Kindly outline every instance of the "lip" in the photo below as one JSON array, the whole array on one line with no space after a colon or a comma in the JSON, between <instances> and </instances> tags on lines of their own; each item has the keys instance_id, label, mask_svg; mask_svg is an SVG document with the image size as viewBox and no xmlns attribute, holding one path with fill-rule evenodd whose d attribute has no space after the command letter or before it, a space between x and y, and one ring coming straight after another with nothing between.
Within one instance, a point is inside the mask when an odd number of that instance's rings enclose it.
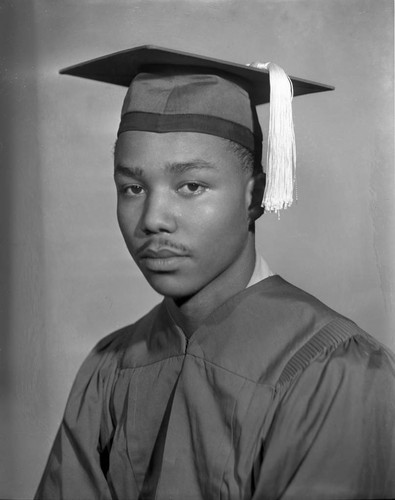
<instances>
[{"instance_id":1,"label":"lip","mask_svg":"<svg viewBox=\"0 0 395 500\"><path fill-rule=\"evenodd\" d=\"M139 257L143 264L145 268L151 271L158 272L167 272L176 271L181 263L181 261L186 259L187 257L186 253L181 253L168 248L162 248L157 250L152 248L148 248L141 252Z\"/></svg>"},{"instance_id":2,"label":"lip","mask_svg":"<svg viewBox=\"0 0 395 500\"><path fill-rule=\"evenodd\" d=\"M178 252L174 250L166 248L161 248L157 250L156 250L152 248L146 248L140 255L141 258L158 259L164 259L176 257L184 257L185 255L184 253Z\"/></svg>"}]
</instances>

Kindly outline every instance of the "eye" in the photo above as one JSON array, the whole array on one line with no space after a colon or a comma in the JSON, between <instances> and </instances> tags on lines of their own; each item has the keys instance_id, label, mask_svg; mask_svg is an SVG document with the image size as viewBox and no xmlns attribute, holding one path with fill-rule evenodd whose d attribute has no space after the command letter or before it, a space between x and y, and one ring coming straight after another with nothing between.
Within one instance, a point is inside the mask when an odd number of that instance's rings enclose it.
<instances>
[{"instance_id":1,"label":"eye","mask_svg":"<svg viewBox=\"0 0 395 500\"><path fill-rule=\"evenodd\" d=\"M207 187L197 182L189 182L184 184L177 190L182 194L189 196L187 195L197 195L201 194L208 189Z\"/></svg>"},{"instance_id":2,"label":"eye","mask_svg":"<svg viewBox=\"0 0 395 500\"><path fill-rule=\"evenodd\" d=\"M128 196L139 196L143 194L144 193L144 189L142 186L135 184L134 184L123 187L121 190L122 193Z\"/></svg>"}]
</instances>

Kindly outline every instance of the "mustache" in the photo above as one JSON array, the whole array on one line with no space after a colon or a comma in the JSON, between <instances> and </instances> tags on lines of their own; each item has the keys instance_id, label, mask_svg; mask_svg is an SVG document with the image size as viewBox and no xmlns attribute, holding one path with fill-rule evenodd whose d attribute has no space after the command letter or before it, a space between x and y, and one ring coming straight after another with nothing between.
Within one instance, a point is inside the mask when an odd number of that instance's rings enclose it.
<instances>
[{"instance_id":1,"label":"mustache","mask_svg":"<svg viewBox=\"0 0 395 500\"><path fill-rule=\"evenodd\" d=\"M153 239L146 242L136 249L136 255L138 255L149 249L161 250L164 249L174 250L181 253L185 253L185 254L189 253L189 249L185 246L179 243L170 240L162 237L158 239Z\"/></svg>"}]
</instances>

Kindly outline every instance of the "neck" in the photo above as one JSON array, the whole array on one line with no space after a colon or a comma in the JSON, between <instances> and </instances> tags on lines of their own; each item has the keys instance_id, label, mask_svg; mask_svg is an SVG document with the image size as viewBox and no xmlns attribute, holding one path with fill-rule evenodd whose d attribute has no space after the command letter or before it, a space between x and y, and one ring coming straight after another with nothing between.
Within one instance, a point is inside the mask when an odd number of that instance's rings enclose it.
<instances>
[{"instance_id":1,"label":"neck","mask_svg":"<svg viewBox=\"0 0 395 500\"><path fill-rule=\"evenodd\" d=\"M192 297L176 299L166 297L166 304L169 311L174 320L183 331L188 338L213 311L231 297L244 289L247 285L252 275L255 264L255 243L253 234L249 233L249 239L248 243L244 249L242 255L218 276Z\"/></svg>"}]
</instances>

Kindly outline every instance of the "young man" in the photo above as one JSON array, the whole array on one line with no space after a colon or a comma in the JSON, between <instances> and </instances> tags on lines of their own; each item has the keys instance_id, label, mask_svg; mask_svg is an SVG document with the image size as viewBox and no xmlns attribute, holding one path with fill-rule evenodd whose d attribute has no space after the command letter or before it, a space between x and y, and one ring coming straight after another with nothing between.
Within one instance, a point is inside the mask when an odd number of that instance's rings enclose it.
<instances>
[{"instance_id":1,"label":"young man","mask_svg":"<svg viewBox=\"0 0 395 500\"><path fill-rule=\"evenodd\" d=\"M118 195L118 222L131 255L151 286L166 298L138 322L104 338L85 361L76 379L36 499L205 499L389 498L395 495L394 414L395 391L394 386L395 360L391 353L353 323L334 312L314 298L272 274L266 262L255 253L254 222L259 217L264 181L261 166L261 133L254 106L268 100L269 72L153 48L141 48L109 56L64 71L71 74L128 85L116 147L114 177ZM294 153L287 104L288 80L276 66L270 68L272 127L269 148L268 182L272 197L265 193L265 206L279 208L290 203L286 186L279 187L276 175L291 173ZM329 88L292 78L295 94L323 91Z\"/></svg>"}]
</instances>

